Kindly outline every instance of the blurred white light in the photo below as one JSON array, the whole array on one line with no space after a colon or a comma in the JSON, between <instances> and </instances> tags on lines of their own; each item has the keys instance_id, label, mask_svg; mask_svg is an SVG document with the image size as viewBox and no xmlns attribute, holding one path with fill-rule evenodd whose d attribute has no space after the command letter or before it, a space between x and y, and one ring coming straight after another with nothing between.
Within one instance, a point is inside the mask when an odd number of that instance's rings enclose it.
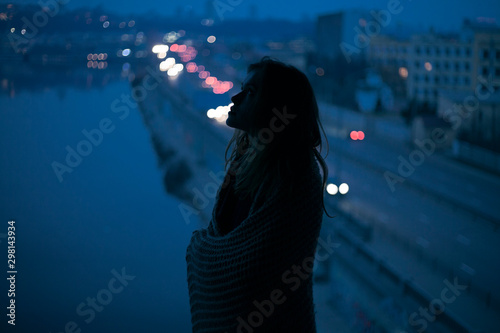
<instances>
[{"instance_id":1,"label":"blurred white light","mask_svg":"<svg viewBox=\"0 0 500 333\"><path fill-rule=\"evenodd\" d=\"M126 57L126 56L130 55L131 51L131 50L127 48L128 49L124 49L122 52L122 55Z\"/></svg>"},{"instance_id":2,"label":"blurred white light","mask_svg":"<svg viewBox=\"0 0 500 333\"><path fill-rule=\"evenodd\" d=\"M175 58L171 57L168 58L164 61L171 67L175 65Z\"/></svg>"},{"instance_id":3,"label":"blurred white light","mask_svg":"<svg viewBox=\"0 0 500 333\"><path fill-rule=\"evenodd\" d=\"M349 191L349 187L346 183L342 183L339 187L339 192L344 195L345 194Z\"/></svg>"},{"instance_id":4,"label":"blurred white light","mask_svg":"<svg viewBox=\"0 0 500 333\"><path fill-rule=\"evenodd\" d=\"M26 33L26 29L22 29L21 32L22 36L23 35Z\"/></svg>"},{"instance_id":5,"label":"blurred white light","mask_svg":"<svg viewBox=\"0 0 500 333\"><path fill-rule=\"evenodd\" d=\"M12 34L13 33L15 32L15 28L11 28L10 30Z\"/></svg>"},{"instance_id":6,"label":"blurred white light","mask_svg":"<svg viewBox=\"0 0 500 333\"><path fill-rule=\"evenodd\" d=\"M234 104L232 103L228 104L230 105L220 106L219 106L215 109L209 109L207 112L207 117L215 120L220 123L225 122L225 121L228 117L228 112L230 111L230 107Z\"/></svg>"},{"instance_id":7,"label":"blurred white light","mask_svg":"<svg viewBox=\"0 0 500 333\"><path fill-rule=\"evenodd\" d=\"M221 123L225 121L228 117L228 115L226 114L224 114L216 118L217 121Z\"/></svg>"},{"instance_id":8,"label":"blurred white light","mask_svg":"<svg viewBox=\"0 0 500 333\"><path fill-rule=\"evenodd\" d=\"M207 117L210 118L214 118L216 116L216 112L215 109L212 108L208 110L207 113Z\"/></svg>"},{"instance_id":9,"label":"blurred white light","mask_svg":"<svg viewBox=\"0 0 500 333\"><path fill-rule=\"evenodd\" d=\"M108 28L110 24L109 21L105 21L103 24L103 28Z\"/></svg>"},{"instance_id":10,"label":"blurred white light","mask_svg":"<svg viewBox=\"0 0 500 333\"><path fill-rule=\"evenodd\" d=\"M168 52L169 48L168 45L159 44L154 46L153 45L152 52L155 53L164 53Z\"/></svg>"},{"instance_id":11,"label":"blurred white light","mask_svg":"<svg viewBox=\"0 0 500 333\"><path fill-rule=\"evenodd\" d=\"M179 63L177 64L176 64L172 67L175 69L179 72L183 70L184 67L183 64Z\"/></svg>"},{"instance_id":12,"label":"blurred white light","mask_svg":"<svg viewBox=\"0 0 500 333\"><path fill-rule=\"evenodd\" d=\"M168 76L172 76L171 77L179 75L178 74L178 72L176 68L170 68L167 72Z\"/></svg>"},{"instance_id":13,"label":"blurred white light","mask_svg":"<svg viewBox=\"0 0 500 333\"><path fill-rule=\"evenodd\" d=\"M167 53L165 52L161 52L157 54L157 57L160 59L162 59L166 57Z\"/></svg>"},{"instance_id":14,"label":"blurred white light","mask_svg":"<svg viewBox=\"0 0 500 333\"><path fill-rule=\"evenodd\" d=\"M164 61L160 63L159 66L160 71L167 71L169 69L168 64Z\"/></svg>"},{"instance_id":15,"label":"blurred white light","mask_svg":"<svg viewBox=\"0 0 500 333\"><path fill-rule=\"evenodd\" d=\"M166 71L171 69L175 64L175 59L171 57L169 57L160 63L159 67L161 71ZM173 72L174 71L170 72L173 73ZM177 69L176 70L177 72Z\"/></svg>"},{"instance_id":16,"label":"blurred white light","mask_svg":"<svg viewBox=\"0 0 500 333\"><path fill-rule=\"evenodd\" d=\"M331 183L327 185L326 189L328 194L333 195L334 195L338 193L338 189L337 185Z\"/></svg>"},{"instance_id":17,"label":"blurred white light","mask_svg":"<svg viewBox=\"0 0 500 333\"><path fill-rule=\"evenodd\" d=\"M208 42L210 43L214 43L216 39L216 37L212 35L213 36L209 36L207 39Z\"/></svg>"},{"instance_id":18,"label":"blurred white light","mask_svg":"<svg viewBox=\"0 0 500 333\"><path fill-rule=\"evenodd\" d=\"M165 42L172 43L176 41L180 36L181 35L175 32L176 31L172 31L167 34L164 35L163 40Z\"/></svg>"}]
</instances>

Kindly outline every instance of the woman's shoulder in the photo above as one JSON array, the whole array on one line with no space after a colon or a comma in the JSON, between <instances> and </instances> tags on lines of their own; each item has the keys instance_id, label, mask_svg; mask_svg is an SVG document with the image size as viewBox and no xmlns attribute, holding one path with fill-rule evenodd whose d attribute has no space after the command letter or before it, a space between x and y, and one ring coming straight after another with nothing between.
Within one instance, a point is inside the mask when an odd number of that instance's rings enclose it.
<instances>
[{"instance_id":1,"label":"woman's shoulder","mask_svg":"<svg viewBox=\"0 0 500 333\"><path fill-rule=\"evenodd\" d=\"M291 161L289 168L277 176L275 175L268 178L268 184L262 184L262 187L268 188L272 194L285 196L289 195L294 196L301 196L312 193L322 191L322 187L323 183L322 178L317 160L314 157L306 161L306 159Z\"/></svg>"}]
</instances>

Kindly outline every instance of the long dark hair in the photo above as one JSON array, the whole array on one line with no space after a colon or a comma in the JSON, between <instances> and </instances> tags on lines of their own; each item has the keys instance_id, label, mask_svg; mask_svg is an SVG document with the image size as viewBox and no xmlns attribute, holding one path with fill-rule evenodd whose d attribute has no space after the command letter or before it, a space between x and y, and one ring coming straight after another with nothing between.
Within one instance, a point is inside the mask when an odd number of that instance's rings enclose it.
<instances>
[{"instance_id":1,"label":"long dark hair","mask_svg":"<svg viewBox=\"0 0 500 333\"><path fill-rule=\"evenodd\" d=\"M231 163L231 169L236 175L235 192L244 195L255 195L262 181L269 182L269 192L281 185L285 186L289 189L293 189L293 181L284 182L283 180L291 180L296 174L305 170L316 160L321 168L323 176L323 194L325 189L328 173L328 169L321 152L323 145L321 132L325 139L327 153L328 143L319 116L319 110L313 90L305 74L293 66L285 64L269 57L263 57L260 62L254 63L249 66L247 72L260 71L261 81L257 88L256 97L257 101L255 125L252 131L247 132L236 129L225 151L226 169Z\"/></svg>"}]
</instances>

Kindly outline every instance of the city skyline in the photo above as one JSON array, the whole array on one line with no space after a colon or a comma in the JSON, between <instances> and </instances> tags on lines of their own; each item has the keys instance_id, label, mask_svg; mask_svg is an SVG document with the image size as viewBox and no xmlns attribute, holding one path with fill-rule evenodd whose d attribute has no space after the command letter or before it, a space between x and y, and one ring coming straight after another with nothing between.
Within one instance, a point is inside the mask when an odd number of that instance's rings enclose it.
<instances>
[{"instance_id":1,"label":"city skyline","mask_svg":"<svg viewBox=\"0 0 500 333\"><path fill-rule=\"evenodd\" d=\"M317 16L352 9L379 10L386 9L390 6L397 6L400 10L391 24L406 25L421 29L426 29L432 26L439 30L453 31L459 28L465 18L471 19L484 18L492 19L498 24L500 20L500 3L490 0L483 0L474 2L445 0L440 2L438 7L430 0L415 1L407 0L376 0L369 2L358 0L349 1L343 0L333 2L321 0L312 0L307 2L307 6L291 6L289 2L282 0L267 2L265 8L260 0L214 0L196 0L186 1L174 0L167 3L162 3L156 0L131 0L123 2L119 0L110 0L105 2L101 0L89 0L85 2L64 0L58 2L66 2L69 9L74 9L86 6L91 7L100 6L104 9L119 14L156 12L168 16L169 13L190 12L199 15L203 15L210 11L225 19L238 19L250 17L264 19L270 18L298 20L308 19L314 20ZM37 4L40 2L33 0L11 1L17 4ZM52 1L48 0L44 2L48 4Z\"/></svg>"}]
</instances>

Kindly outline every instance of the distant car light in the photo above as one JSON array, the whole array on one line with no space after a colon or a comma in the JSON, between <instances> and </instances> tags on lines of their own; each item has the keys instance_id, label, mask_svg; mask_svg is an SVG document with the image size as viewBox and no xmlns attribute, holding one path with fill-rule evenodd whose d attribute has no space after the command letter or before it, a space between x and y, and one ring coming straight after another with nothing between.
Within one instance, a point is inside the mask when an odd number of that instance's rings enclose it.
<instances>
[{"instance_id":1,"label":"distant car light","mask_svg":"<svg viewBox=\"0 0 500 333\"><path fill-rule=\"evenodd\" d=\"M339 192L343 195L344 195L349 191L349 187L346 183L342 183L339 187Z\"/></svg>"},{"instance_id":2,"label":"distant car light","mask_svg":"<svg viewBox=\"0 0 500 333\"><path fill-rule=\"evenodd\" d=\"M336 195L338 193L338 189L337 185L333 184L328 184L326 188L328 194L332 195Z\"/></svg>"}]
</instances>

